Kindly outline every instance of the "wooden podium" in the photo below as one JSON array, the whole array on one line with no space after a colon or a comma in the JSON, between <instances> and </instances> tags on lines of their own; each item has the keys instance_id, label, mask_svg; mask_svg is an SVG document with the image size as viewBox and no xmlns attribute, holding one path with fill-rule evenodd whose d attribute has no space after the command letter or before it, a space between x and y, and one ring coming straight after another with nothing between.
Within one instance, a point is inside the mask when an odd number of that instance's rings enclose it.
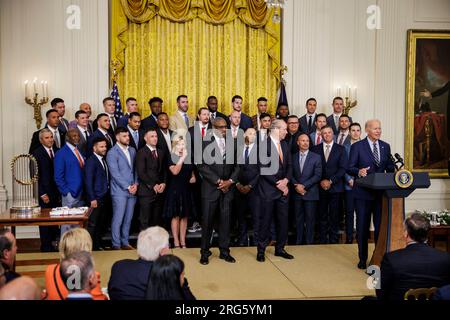
<instances>
[{"instance_id":1,"label":"wooden podium","mask_svg":"<svg viewBox=\"0 0 450 320\"><path fill-rule=\"evenodd\" d=\"M403 248L406 246L405 240L403 234L404 230L405 210L405 200L415 189L422 188L428 188L430 185L430 179L427 172L413 173L413 184L409 187L405 189L398 187L395 181L395 173L375 173L359 179L355 182L358 186L378 191L383 191L382 215L380 229L378 239L369 265L375 265L380 266L383 257L385 253Z\"/></svg>"}]
</instances>

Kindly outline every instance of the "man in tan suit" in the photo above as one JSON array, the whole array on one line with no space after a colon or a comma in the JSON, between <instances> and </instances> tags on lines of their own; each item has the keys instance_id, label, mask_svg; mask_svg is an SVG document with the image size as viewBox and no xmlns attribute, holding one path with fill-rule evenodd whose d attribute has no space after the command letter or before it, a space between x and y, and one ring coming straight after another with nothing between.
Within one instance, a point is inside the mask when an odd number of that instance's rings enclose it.
<instances>
[{"instance_id":1,"label":"man in tan suit","mask_svg":"<svg viewBox=\"0 0 450 320\"><path fill-rule=\"evenodd\" d=\"M177 104L178 110L171 116L169 121L170 123L170 130L175 131L179 134L184 136L188 130L189 127L193 126L194 120L189 118L189 116L187 113L189 107L188 104L188 97L185 95L181 95L177 97Z\"/></svg>"}]
</instances>

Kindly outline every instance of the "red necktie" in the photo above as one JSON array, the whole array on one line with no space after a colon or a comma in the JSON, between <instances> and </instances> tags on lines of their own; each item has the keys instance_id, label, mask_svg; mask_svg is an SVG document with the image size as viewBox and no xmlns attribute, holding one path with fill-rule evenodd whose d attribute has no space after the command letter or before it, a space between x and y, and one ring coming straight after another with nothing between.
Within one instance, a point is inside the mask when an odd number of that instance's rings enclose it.
<instances>
[{"instance_id":1,"label":"red necktie","mask_svg":"<svg viewBox=\"0 0 450 320\"><path fill-rule=\"evenodd\" d=\"M50 157L53 161L54 158L54 155L52 149L49 149Z\"/></svg>"},{"instance_id":2,"label":"red necktie","mask_svg":"<svg viewBox=\"0 0 450 320\"><path fill-rule=\"evenodd\" d=\"M316 145L320 144L321 138L320 140L321 136L321 135L316 133L317 137L316 141Z\"/></svg>"},{"instance_id":3,"label":"red necktie","mask_svg":"<svg viewBox=\"0 0 450 320\"><path fill-rule=\"evenodd\" d=\"M157 159L158 157L156 151L157 150L152 150L152 155L154 159Z\"/></svg>"},{"instance_id":4,"label":"red necktie","mask_svg":"<svg viewBox=\"0 0 450 320\"><path fill-rule=\"evenodd\" d=\"M202 127L202 137L206 136L205 135L205 127Z\"/></svg>"}]
</instances>

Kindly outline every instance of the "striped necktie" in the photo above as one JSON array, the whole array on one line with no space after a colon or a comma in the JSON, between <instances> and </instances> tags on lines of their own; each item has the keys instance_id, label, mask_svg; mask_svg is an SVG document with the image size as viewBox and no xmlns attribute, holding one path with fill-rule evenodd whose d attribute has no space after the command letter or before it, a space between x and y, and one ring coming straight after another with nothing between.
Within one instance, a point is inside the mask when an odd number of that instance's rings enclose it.
<instances>
[{"instance_id":1,"label":"striped necktie","mask_svg":"<svg viewBox=\"0 0 450 320\"><path fill-rule=\"evenodd\" d=\"M373 155L376 166L379 167L380 165L380 159L378 147L376 142L374 142L373 145Z\"/></svg>"}]
</instances>

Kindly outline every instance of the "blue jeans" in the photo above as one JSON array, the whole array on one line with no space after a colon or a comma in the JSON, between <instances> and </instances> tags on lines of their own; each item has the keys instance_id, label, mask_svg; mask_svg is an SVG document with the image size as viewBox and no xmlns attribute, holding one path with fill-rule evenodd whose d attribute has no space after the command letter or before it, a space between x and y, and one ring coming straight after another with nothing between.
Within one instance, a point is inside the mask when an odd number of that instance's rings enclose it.
<instances>
[{"instance_id":1,"label":"blue jeans","mask_svg":"<svg viewBox=\"0 0 450 320\"><path fill-rule=\"evenodd\" d=\"M81 207L85 205L83 198L83 194L82 193L77 197L76 198L72 196L70 192L66 195L62 195L62 206L65 206L70 208ZM78 225L65 224L67 225L61 225L61 232L60 236L62 237L64 233L68 231L73 228L78 227Z\"/></svg>"},{"instance_id":2,"label":"blue jeans","mask_svg":"<svg viewBox=\"0 0 450 320\"><path fill-rule=\"evenodd\" d=\"M111 230L112 242L112 247L118 247L125 246L129 245L129 234L131 223L133 217L134 207L136 203L136 197L120 196L112 196L113 213Z\"/></svg>"}]
</instances>

